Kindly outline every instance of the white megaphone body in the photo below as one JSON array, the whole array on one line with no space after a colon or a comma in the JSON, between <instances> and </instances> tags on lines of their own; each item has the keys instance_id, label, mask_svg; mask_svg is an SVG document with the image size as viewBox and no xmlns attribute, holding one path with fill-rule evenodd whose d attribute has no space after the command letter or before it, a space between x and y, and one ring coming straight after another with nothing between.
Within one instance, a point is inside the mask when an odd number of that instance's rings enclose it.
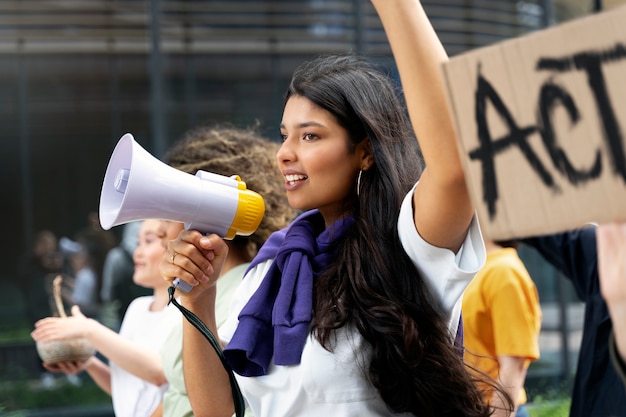
<instances>
[{"instance_id":1,"label":"white megaphone body","mask_svg":"<svg viewBox=\"0 0 626 417\"><path fill-rule=\"evenodd\" d=\"M228 177L204 171L198 171L195 176L171 167L155 158L138 144L128 132L120 139L113 152L106 171L100 198L99 214L101 226L106 230L114 226L137 220L158 219L183 222L186 229L193 229L205 233L215 233L226 239L231 239L238 235L246 236L254 233L262 220L265 210L263 198L257 193L247 189L245 184L238 176Z\"/></svg>"}]
</instances>

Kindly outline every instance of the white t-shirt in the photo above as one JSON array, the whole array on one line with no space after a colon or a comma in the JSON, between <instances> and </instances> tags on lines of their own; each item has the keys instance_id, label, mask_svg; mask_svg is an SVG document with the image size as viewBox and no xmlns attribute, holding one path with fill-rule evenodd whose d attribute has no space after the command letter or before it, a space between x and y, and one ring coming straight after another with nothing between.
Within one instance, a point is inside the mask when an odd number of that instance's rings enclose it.
<instances>
[{"instance_id":1,"label":"white t-shirt","mask_svg":"<svg viewBox=\"0 0 626 417\"><path fill-rule=\"evenodd\" d=\"M368 346L355 329L345 328L337 332L337 342L332 353L327 351L311 336L306 340L300 365L282 366L270 365L267 375L259 377L244 377L236 375L240 388L256 417L319 416L347 417L376 416L388 416L393 415L388 409L377 391L368 381L362 371L363 365L369 362ZM456 255L451 250L434 247L420 237L414 226L412 204L412 191L403 202L398 222L398 228L402 245L426 281L431 284L434 292L439 295L446 310L450 312L450 322L451 344L457 329L461 310L462 292L485 261L485 250L477 219L473 220L470 229L461 249ZM228 321L218 331L225 344L230 340L237 326L239 313L261 283L272 261L270 260L258 265L247 274L235 295Z\"/></svg>"},{"instance_id":2,"label":"white t-shirt","mask_svg":"<svg viewBox=\"0 0 626 417\"><path fill-rule=\"evenodd\" d=\"M122 337L131 341L144 348L158 353L163 345L166 338L173 328L181 323L182 315L174 305L170 304L160 311L150 311L150 306L153 301L153 296L141 296L131 302L124 316L119 333ZM135 417L150 416L162 399L163 392L167 389L167 383L159 387L133 375L111 362L110 365L112 398L115 417Z\"/></svg>"}]
</instances>

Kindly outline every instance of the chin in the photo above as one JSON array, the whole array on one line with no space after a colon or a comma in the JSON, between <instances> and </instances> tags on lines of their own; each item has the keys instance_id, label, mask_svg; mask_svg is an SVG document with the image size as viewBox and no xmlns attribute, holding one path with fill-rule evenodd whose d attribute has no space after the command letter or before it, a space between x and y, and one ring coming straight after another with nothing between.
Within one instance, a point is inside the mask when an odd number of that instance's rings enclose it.
<instances>
[{"instance_id":1,"label":"chin","mask_svg":"<svg viewBox=\"0 0 626 417\"><path fill-rule=\"evenodd\" d=\"M296 210L303 211L307 211L311 210L315 208L315 206L298 201L288 200L290 207Z\"/></svg>"}]
</instances>

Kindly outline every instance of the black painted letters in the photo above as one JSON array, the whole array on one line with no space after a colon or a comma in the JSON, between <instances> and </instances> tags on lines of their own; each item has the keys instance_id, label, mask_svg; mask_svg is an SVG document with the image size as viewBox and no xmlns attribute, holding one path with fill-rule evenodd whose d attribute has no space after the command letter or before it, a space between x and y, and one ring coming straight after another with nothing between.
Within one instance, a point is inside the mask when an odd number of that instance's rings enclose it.
<instances>
[{"instance_id":1,"label":"black painted letters","mask_svg":"<svg viewBox=\"0 0 626 417\"><path fill-rule=\"evenodd\" d=\"M626 59L626 49L621 43L613 48L601 52L588 51L574 54L564 58L539 58L536 71L550 71L550 76L541 86L538 94L537 125L520 127L493 86L479 71L475 96L475 115L479 146L469 152L470 159L481 161L482 172L483 199L487 205L490 218L495 218L498 195L498 187L495 169L495 156L516 146L543 184L555 192L559 192L559 188L550 172L542 163L528 143L529 136L535 133L539 133L554 169L574 186L600 177L602 170L601 150L597 149L588 167L574 167L567 155L566 149L555 135L551 119L554 110L558 105L564 108L572 124L581 123L581 116L573 98L564 87L555 83L552 78L557 73L579 70L585 71L588 85L593 95L595 104L602 126L601 136L606 144L613 173L626 181L626 156L624 152L623 136L608 93L608 88L602 69L604 64ZM508 133L501 138L493 138L488 125L486 108L490 102L507 128Z\"/></svg>"}]
</instances>

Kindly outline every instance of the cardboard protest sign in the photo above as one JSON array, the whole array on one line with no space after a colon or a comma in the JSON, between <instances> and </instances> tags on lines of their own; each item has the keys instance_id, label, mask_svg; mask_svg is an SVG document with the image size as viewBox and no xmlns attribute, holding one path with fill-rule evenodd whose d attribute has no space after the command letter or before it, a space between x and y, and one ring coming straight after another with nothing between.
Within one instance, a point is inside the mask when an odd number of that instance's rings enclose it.
<instances>
[{"instance_id":1,"label":"cardboard protest sign","mask_svg":"<svg viewBox=\"0 0 626 417\"><path fill-rule=\"evenodd\" d=\"M624 138L626 127L626 9L621 7L453 57L443 68L450 106L457 130L461 155L471 194L485 236L490 239L504 239L551 233L577 227L589 222L626 220L626 156Z\"/></svg>"}]
</instances>

